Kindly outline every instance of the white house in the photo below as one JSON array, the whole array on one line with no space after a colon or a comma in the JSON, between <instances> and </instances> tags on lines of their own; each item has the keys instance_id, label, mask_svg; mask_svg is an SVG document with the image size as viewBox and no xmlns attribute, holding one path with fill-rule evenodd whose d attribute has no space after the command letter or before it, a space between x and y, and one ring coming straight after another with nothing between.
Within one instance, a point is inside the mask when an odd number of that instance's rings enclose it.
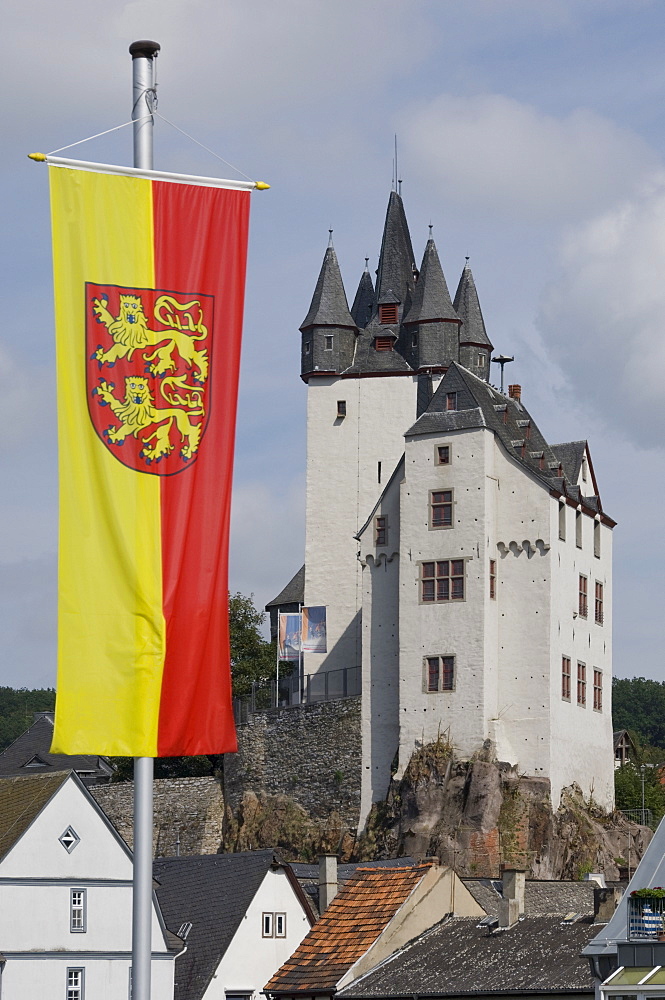
<instances>
[{"instance_id":1,"label":"white house","mask_svg":"<svg viewBox=\"0 0 665 1000\"><path fill-rule=\"evenodd\" d=\"M177 961L174 1000L261 1000L261 991L270 978L296 949L311 927L314 917L306 896L288 865L283 865L271 849L243 853L154 860L154 871L160 904L167 921L187 943L187 952Z\"/></svg>"},{"instance_id":2,"label":"white house","mask_svg":"<svg viewBox=\"0 0 665 1000\"><path fill-rule=\"evenodd\" d=\"M3 998L57 1000L128 1000L130 985L132 907L132 857L128 848L73 771L0 780L0 949L2 956L0 991ZM155 898L152 921L152 975L154 996L167 999L173 997L174 961L184 947L183 942L167 931Z\"/></svg>"},{"instance_id":3,"label":"white house","mask_svg":"<svg viewBox=\"0 0 665 1000\"><path fill-rule=\"evenodd\" d=\"M563 788L575 782L604 809L613 808L613 760L611 714L611 555L613 520L604 512L586 441L549 445L522 401L521 386L512 385L505 394L489 384L492 353L471 269L466 265L452 301L431 233L418 269L400 195L391 192L375 285L366 269L350 310L333 246L329 245L302 332L301 376L307 385L306 543L302 593L290 598L327 607L328 652L303 654L305 673L361 667L363 732L361 828L373 802L385 798L395 760L399 776L417 745L445 735L464 759L489 746L498 759L518 765L526 774L549 778L555 810Z\"/></svg>"}]
</instances>

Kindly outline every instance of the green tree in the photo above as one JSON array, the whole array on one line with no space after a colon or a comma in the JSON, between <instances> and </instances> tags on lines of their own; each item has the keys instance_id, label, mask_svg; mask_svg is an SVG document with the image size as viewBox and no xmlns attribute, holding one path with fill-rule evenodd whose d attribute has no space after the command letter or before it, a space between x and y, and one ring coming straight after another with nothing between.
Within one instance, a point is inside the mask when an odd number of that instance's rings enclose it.
<instances>
[{"instance_id":1,"label":"green tree","mask_svg":"<svg viewBox=\"0 0 665 1000\"><path fill-rule=\"evenodd\" d=\"M665 751L665 682L660 682L642 677L636 677L631 679L614 678L612 693L612 705L613 726L615 730L626 729L636 736L639 742L645 746L655 747Z\"/></svg>"},{"instance_id":2,"label":"green tree","mask_svg":"<svg viewBox=\"0 0 665 1000\"><path fill-rule=\"evenodd\" d=\"M635 762L630 762L615 770L615 786L616 808L624 810L642 809L642 773L644 777L644 807L652 811L652 827L656 826L665 813L665 788L661 782L665 769L659 765L665 763L665 754L661 748L646 747L638 745L638 755Z\"/></svg>"},{"instance_id":3,"label":"green tree","mask_svg":"<svg viewBox=\"0 0 665 1000\"><path fill-rule=\"evenodd\" d=\"M33 722L34 714L38 712L53 711L55 700L55 689L15 689L10 687L2 686L0 690L0 751L5 749L19 736L28 729Z\"/></svg>"}]
</instances>

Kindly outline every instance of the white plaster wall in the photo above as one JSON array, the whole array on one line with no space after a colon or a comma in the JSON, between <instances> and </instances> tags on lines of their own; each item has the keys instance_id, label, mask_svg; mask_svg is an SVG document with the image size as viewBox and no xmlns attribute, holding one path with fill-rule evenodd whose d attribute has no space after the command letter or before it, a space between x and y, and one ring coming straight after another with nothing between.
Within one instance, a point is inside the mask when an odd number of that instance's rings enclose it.
<instances>
[{"instance_id":1,"label":"white plaster wall","mask_svg":"<svg viewBox=\"0 0 665 1000\"><path fill-rule=\"evenodd\" d=\"M576 782L585 794L606 809L614 808L614 771L611 708L612 657L612 528L601 524L601 549L599 559L594 555L593 532L594 518L582 513L582 548L577 548L575 532L575 507L566 506L566 540L558 538L558 503L553 497L551 505L552 561L551 694L552 754L551 763L552 797L555 809L559 802L561 789ZM571 702L562 700L561 679L561 662L563 654L571 658ZM586 707L577 705L577 660L587 663ZM580 573L588 577L588 616L586 620L578 615L578 586ZM600 712L593 709L593 671L595 667L603 672L603 706ZM596 625L594 612L595 580L604 584L604 622Z\"/></svg>"},{"instance_id":2,"label":"white plaster wall","mask_svg":"<svg viewBox=\"0 0 665 1000\"><path fill-rule=\"evenodd\" d=\"M355 536L371 512L402 454L404 431L416 420L416 376L345 379L332 376L312 376L308 381L305 580L305 603L327 605L328 654L305 654L303 667L306 673L357 666L361 661L360 613L362 601L361 567L357 558L358 544ZM337 400L346 401L346 418L337 418ZM381 483L377 473L377 463L381 461Z\"/></svg>"},{"instance_id":3,"label":"white plaster wall","mask_svg":"<svg viewBox=\"0 0 665 1000\"><path fill-rule=\"evenodd\" d=\"M26 956L21 958L7 953L5 968L2 975L2 997L12 1000L63 1000L66 996L67 968L84 968L85 997L94 1000L127 1000L129 993L129 970L131 963L130 957L92 960L86 957L72 955L57 957ZM171 957L161 961L152 961L152 993L156 1000L170 1000L173 996L174 966Z\"/></svg>"},{"instance_id":4,"label":"white plaster wall","mask_svg":"<svg viewBox=\"0 0 665 1000\"><path fill-rule=\"evenodd\" d=\"M399 527L400 476L395 476L374 515L387 518L387 543L384 547L375 545L374 519L368 524L359 541L363 590L362 619L362 703L361 714L362 750L361 799L359 826L363 827L373 802L384 799L389 788L391 764L398 748L399 734Z\"/></svg>"},{"instance_id":5,"label":"white plaster wall","mask_svg":"<svg viewBox=\"0 0 665 1000\"><path fill-rule=\"evenodd\" d=\"M283 870L268 872L254 897L215 974L204 995L204 1000L223 1000L226 993L251 992L255 1000L263 1000L261 992L272 976L293 953L309 930L310 924L304 910ZM286 938L262 938L262 916L264 912L286 912Z\"/></svg>"}]
</instances>

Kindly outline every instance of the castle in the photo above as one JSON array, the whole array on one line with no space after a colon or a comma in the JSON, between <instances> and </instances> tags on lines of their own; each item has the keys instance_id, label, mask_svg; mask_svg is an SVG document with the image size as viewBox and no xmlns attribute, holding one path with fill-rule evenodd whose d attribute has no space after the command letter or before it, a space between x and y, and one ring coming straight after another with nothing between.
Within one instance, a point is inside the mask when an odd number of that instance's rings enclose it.
<instances>
[{"instance_id":1,"label":"castle","mask_svg":"<svg viewBox=\"0 0 665 1000\"><path fill-rule=\"evenodd\" d=\"M360 829L372 805L385 797L392 773L399 778L415 749L442 736L463 759L484 751L550 783L553 809L558 807L561 790L574 782L601 807L610 810L614 802L611 706L612 519L604 513L586 441L548 445L513 384L506 395L489 384L492 351L471 269L466 265L452 300L431 233L418 269L401 196L394 190L389 199L375 286L366 268L350 310L333 245L328 246L308 313L302 325L301 374L307 385L306 565L271 606L290 602L327 606L328 653L303 653L305 675L358 667L362 680L362 765Z\"/></svg>"}]
</instances>

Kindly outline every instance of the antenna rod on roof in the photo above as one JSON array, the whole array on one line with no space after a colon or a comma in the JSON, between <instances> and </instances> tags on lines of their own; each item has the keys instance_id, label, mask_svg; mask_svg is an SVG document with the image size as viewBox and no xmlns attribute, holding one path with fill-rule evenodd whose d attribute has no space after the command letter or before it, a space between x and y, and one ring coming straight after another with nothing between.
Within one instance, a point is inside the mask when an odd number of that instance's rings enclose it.
<instances>
[{"instance_id":1,"label":"antenna rod on roof","mask_svg":"<svg viewBox=\"0 0 665 1000\"><path fill-rule=\"evenodd\" d=\"M504 393L504 370L505 364L514 361L514 356L509 356L499 355L499 356L492 358L491 361L500 365L501 369L501 377L500 390L503 395Z\"/></svg>"},{"instance_id":2,"label":"antenna rod on roof","mask_svg":"<svg viewBox=\"0 0 665 1000\"><path fill-rule=\"evenodd\" d=\"M395 153L394 159L395 173L395 191L399 193L398 190L398 175L399 177L398 168L398 162L397 139L397 133L394 137Z\"/></svg>"}]
</instances>

